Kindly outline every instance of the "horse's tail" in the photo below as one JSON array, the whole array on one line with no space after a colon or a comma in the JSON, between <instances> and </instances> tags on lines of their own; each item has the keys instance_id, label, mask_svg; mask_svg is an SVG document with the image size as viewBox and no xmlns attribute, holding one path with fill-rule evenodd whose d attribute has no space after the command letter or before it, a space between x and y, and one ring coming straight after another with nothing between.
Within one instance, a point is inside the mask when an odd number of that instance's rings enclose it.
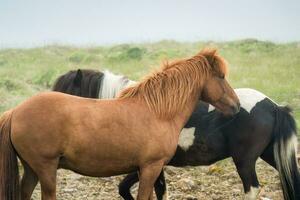
<instances>
[{"instance_id":1,"label":"horse's tail","mask_svg":"<svg viewBox=\"0 0 300 200\"><path fill-rule=\"evenodd\" d=\"M297 151L297 137L296 122L291 114L291 110L289 107L285 107L277 106L275 113L276 113L274 131L273 129L274 137L274 156L277 170L278 170L282 188L285 200L300 200L300 175L298 170L297 157L296 159Z\"/></svg>"},{"instance_id":2,"label":"horse's tail","mask_svg":"<svg viewBox=\"0 0 300 200\"><path fill-rule=\"evenodd\" d=\"M19 178L18 163L16 153L14 148L11 142L11 136L10 138L11 130L11 123L12 111L8 111L3 114L0 119L0 200L18 200L20 196L19 183Z\"/></svg>"}]
</instances>

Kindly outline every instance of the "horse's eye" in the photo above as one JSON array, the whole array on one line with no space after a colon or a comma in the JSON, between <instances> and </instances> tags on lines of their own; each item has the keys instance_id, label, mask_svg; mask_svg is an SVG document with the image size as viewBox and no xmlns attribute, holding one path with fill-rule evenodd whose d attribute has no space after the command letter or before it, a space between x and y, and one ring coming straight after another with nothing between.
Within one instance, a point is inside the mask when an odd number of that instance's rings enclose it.
<instances>
[{"instance_id":1,"label":"horse's eye","mask_svg":"<svg viewBox=\"0 0 300 200\"><path fill-rule=\"evenodd\" d=\"M225 75L221 75L220 78L223 79L225 78Z\"/></svg>"}]
</instances>

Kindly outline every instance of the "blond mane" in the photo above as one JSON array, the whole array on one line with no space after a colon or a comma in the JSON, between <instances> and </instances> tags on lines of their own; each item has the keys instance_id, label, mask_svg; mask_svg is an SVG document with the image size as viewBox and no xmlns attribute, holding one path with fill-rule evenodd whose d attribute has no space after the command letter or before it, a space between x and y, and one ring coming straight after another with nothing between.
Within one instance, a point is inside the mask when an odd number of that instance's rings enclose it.
<instances>
[{"instance_id":1,"label":"blond mane","mask_svg":"<svg viewBox=\"0 0 300 200\"><path fill-rule=\"evenodd\" d=\"M182 110L183 110L190 99L201 87L206 79L212 71L225 75L227 71L226 63L223 58L217 55L217 51L213 49L214 50L206 49L191 58L181 60L169 63L165 63L162 67L144 78L137 84L123 90L120 94L118 98L122 99L133 98L138 98L146 102L150 110L154 112L159 118L164 118L169 119Z\"/></svg>"}]
</instances>

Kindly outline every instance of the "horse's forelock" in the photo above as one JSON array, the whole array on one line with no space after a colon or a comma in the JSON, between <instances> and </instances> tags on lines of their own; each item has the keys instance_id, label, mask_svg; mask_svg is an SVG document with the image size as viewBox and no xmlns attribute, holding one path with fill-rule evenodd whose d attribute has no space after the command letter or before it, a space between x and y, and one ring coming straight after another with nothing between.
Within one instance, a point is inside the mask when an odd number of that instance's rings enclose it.
<instances>
[{"instance_id":1,"label":"horse's forelock","mask_svg":"<svg viewBox=\"0 0 300 200\"><path fill-rule=\"evenodd\" d=\"M220 56L219 55L217 49L213 48L207 48L203 50L197 55L201 55L205 57L210 66L212 70L216 72L220 75L225 75L225 77L228 73L228 69L226 60Z\"/></svg>"}]
</instances>

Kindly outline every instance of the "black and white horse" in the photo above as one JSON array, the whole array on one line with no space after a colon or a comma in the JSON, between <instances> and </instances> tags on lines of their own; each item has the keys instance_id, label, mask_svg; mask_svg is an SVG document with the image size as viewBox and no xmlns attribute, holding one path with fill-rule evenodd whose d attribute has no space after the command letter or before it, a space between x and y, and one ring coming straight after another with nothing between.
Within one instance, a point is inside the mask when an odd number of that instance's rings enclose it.
<instances>
[{"instance_id":1,"label":"black and white horse","mask_svg":"<svg viewBox=\"0 0 300 200\"><path fill-rule=\"evenodd\" d=\"M300 199L300 177L296 158L297 146L297 137L295 121L291 114L291 110L287 107L283 107L278 105L265 95L260 92L253 89L247 89L243 88L234 90L240 99L241 107L241 111L233 117L229 118L224 116L212 106L200 101L196 109L182 131L176 153L168 165L179 167L192 166L208 165L228 157L232 157L243 184L245 195L245 199L252 200L256 199L260 190L255 168L256 161L260 157L273 167L278 170L284 196L285 200L293 200ZM125 76L116 75L108 71L102 72L96 71L92 72L99 75L99 81L91 81L91 70L79 70L77 71L72 71L58 78L53 90L81 96L80 95L93 98L114 98L119 90L135 82L128 80ZM131 173L119 184L119 193L125 199L133 199L130 193L130 188L134 183L138 182L138 173ZM158 199L164 199L166 196L166 185L163 171L155 184L155 191ZM98 91L91 89L87 93L86 88L98 88Z\"/></svg>"}]
</instances>

